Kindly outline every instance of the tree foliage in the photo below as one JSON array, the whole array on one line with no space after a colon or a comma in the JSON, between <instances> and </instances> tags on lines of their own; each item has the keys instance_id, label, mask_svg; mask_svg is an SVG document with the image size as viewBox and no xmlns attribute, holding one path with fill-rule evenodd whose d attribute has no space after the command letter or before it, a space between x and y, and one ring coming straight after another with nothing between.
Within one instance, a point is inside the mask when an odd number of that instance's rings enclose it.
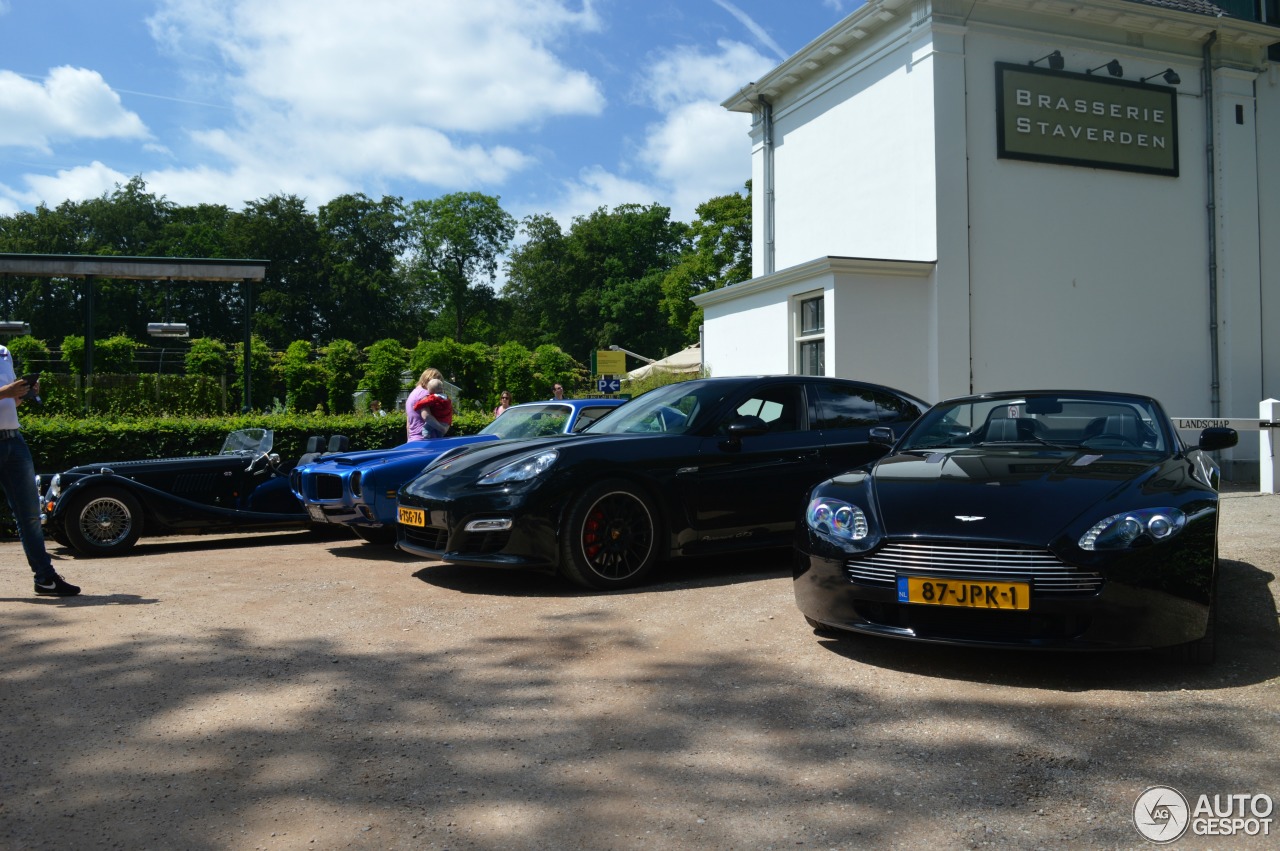
<instances>
[{"instance_id":1,"label":"tree foliage","mask_svg":"<svg viewBox=\"0 0 1280 851\"><path fill-rule=\"evenodd\" d=\"M521 243L512 249L517 223L494 196L465 191L425 200L343 194L314 210L300 196L276 195L247 202L239 211L218 204L177 205L150 191L138 176L99 197L0 216L0 253L236 258L266 261L266 279L250 285L254 408L271 405L291 379L272 373L272 358L299 340L312 346L308 362L324 374L326 405L340 410L360 379L390 369L394 345L400 365L377 393L399 392L399 374L408 362L434 365L456 378L471 401L488 406L501 386L541 396L556 379L582 388L591 352L612 344L653 357L662 357L697 339L700 316L689 297L747 279L750 274L750 191L708 199L691 225L672 220L669 208L656 204L624 204L575 217L565 226L548 214L527 216L520 224ZM191 281L83 280L11 277L0 289L0 308L29 322L39 339L60 340L65 371L83 370L86 296L94 294L94 372L131 368L103 349L108 340L145 340L149 321L186 322L197 336L185 356L188 373L226 379L239 397L244 329L247 285ZM371 368L361 355L375 348L381 361ZM505 279L499 287L498 270L505 257Z\"/></svg>"},{"instance_id":2,"label":"tree foliage","mask_svg":"<svg viewBox=\"0 0 1280 851\"><path fill-rule=\"evenodd\" d=\"M437 199L415 201L410 207L408 226L411 253L407 266L410 276L419 288L424 305L450 317L453 325L453 340L468 339L468 324L480 305L491 297L500 255L506 250L516 231L516 223L512 216L501 208L498 198L475 192L462 192L443 196Z\"/></svg>"}]
</instances>

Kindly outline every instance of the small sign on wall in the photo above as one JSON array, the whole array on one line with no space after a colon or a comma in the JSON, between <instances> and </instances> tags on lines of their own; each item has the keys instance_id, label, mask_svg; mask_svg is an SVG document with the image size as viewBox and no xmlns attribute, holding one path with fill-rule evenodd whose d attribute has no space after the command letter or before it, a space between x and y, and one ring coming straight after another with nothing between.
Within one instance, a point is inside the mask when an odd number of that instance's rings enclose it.
<instances>
[{"instance_id":1,"label":"small sign on wall","mask_svg":"<svg viewBox=\"0 0 1280 851\"><path fill-rule=\"evenodd\" d=\"M1177 91L1171 87L1007 63L996 63L998 158L1121 170L1172 176L1179 175L1177 108Z\"/></svg>"}]
</instances>

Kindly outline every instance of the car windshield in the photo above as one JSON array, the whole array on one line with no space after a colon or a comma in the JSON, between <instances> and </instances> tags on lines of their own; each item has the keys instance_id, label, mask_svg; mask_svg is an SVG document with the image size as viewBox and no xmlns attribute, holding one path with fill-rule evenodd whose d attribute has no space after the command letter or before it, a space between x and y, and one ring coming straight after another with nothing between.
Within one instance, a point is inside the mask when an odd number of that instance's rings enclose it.
<instances>
[{"instance_id":1,"label":"car windshield","mask_svg":"<svg viewBox=\"0 0 1280 851\"><path fill-rule=\"evenodd\" d=\"M572 415L572 410L569 405L548 403L516 406L508 409L501 414L491 423L481 430L481 434L494 435L502 439L537 437L557 434L565 431L565 425Z\"/></svg>"},{"instance_id":2,"label":"car windshield","mask_svg":"<svg viewBox=\"0 0 1280 851\"><path fill-rule=\"evenodd\" d=\"M609 415L592 424L583 431L588 434L647 433L683 433L699 428L702 420L730 390L727 386L715 382L696 381L678 383L656 388L628 402Z\"/></svg>"},{"instance_id":3,"label":"car windshield","mask_svg":"<svg viewBox=\"0 0 1280 851\"><path fill-rule=\"evenodd\" d=\"M1162 413L1146 398L1121 395L1026 394L967 398L941 403L930 409L904 438L900 450L920 450L964 446L991 446L1003 444L1032 444L1090 451L1139 450L1166 452L1168 447Z\"/></svg>"},{"instance_id":4,"label":"car windshield","mask_svg":"<svg viewBox=\"0 0 1280 851\"><path fill-rule=\"evenodd\" d=\"M250 428L235 431L229 434L225 441L220 454L251 454L258 455L267 453L271 450L273 442L273 430L258 428Z\"/></svg>"}]
</instances>

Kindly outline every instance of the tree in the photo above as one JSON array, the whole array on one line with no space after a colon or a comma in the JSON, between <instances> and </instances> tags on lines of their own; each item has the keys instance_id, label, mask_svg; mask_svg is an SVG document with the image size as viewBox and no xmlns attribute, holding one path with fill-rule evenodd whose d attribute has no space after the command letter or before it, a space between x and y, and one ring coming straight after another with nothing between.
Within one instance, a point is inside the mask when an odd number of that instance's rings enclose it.
<instances>
[{"instance_id":1,"label":"tree","mask_svg":"<svg viewBox=\"0 0 1280 851\"><path fill-rule=\"evenodd\" d=\"M250 340L249 356L250 390L249 408L260 410L269 408L277 400L273 373L274 355L264 340L254 334ZM244 401L244 378L243 374L244 354L244 342L237 342L233 348L233 360L237 367L229 388L233 399Z\"/></svg>"},{"instance_id":2,"label":"tree","mask_svg":"<svg viewBox=\"0 0 1280 851\"><path fill-rule=\"evenodd\" d=\"M322 350L322 363L325 377L328 408L331 413L338 414L351 413L354 407L353 398L359 384L360 352L354 341L339 339L332 342Z\"/></svg>"},{"instance_id":3,"label":"tree","mask_svg":"<svg viewBox=\"0 0 1280 851\"><path fill-rule=\"evenodd\" d=\"M221 340L204 337L191 340L190 345L184 357L186 374L218 378L227 374L230 366L228 349Z\"/></svg>"},{"instance_id":4,"label":"tree","mask_svg":"<svg viewBox=\"0 0 1280 851\"><path fill-rule=\"evenodd\" d=\"M484 298L484 290L491 292L496 275L498 258L505 250L516 232L515 220L500 207L498 198L475 192L449 194L435 200L412 202L408 220L410 254L407 264L408 272L420 289L426 304L437 306L453 319L453 338L460 341L467 338L468 321L475 311L476 302Z\"/></svg>"},{"instance_id":5,"label":"tree","mask_svg":"<svg viewBox=\"0 0 1280 851\"><path fill-rule=\"evenodd\" d=\"M515 401L528 401L532 398L536 398L535 371L533 354L527 347L516 341L510 341L499 346L494 359L494 381L493 394L484 402L489 406L496 405L498 394L504 390L512 391Z\"/></svg>"},{"instance_id":6,"label":"tree","mask_svg":"<svg viewBox=\"0 0 1280 851\"><path fill-rule=\"evenodd\" d=\"M300 340L290 343L280 360L278 367L285 390L285 407L290 412L311 412L324 400L325 388L321 368L314 360L314 349L309 341Z\"/></svg>"},{"instance_id":7,"label":"tree","mask_svg":"<svg viewBox=\"0 0 1280 851\"><path fill-rule=\"evenodd\" d=\"M575 218L567 235L548 216L525 219L526 243L512 253L507 289L514 303L511 315L539 322L539 327L520 339L527 344L541 345L550 343L585 360L592 351L614 342L634 351L662 353L677 350L684 339L656 314L655 307L661 298L661 279L676 261L687 226L670 220L670 209L656 204L647 206L628 204L609 210L603 207L589 215Z\"/></svg>"},{"instance_id":8,"label":"tree","mask_svg":"<svg viewBox=\"0 0 1280 851\"><path fill-rule=\"evenodd\" d=\"M671 326L679 330L686 344L697 341L699 328L702 323L702 310L689 301L693 296L748 280L751 276L751 184L749 180L746 185L746 196L735 193L710 199L697 207L697 218L690 227L686 246L675 266L667 272L661 283L662 297L659 305Z\"/></svg>"},{"instance_id":9,"label":"tree","mask_svg":"<svg viewBox=\"0 0 1280 851\"><path fill-rule=\"evenodd\" d=\"M365 349L365 384L369 389L372 397L380 402L384 410L392 410L404 382L402 376L407 364L407 356L403 346L395 339L384 339L375 342Z\"/></svg>"},{"instance_id":10,"label":"tree","mask_svg":"<svg viewBox=\"0 0 1280 851\"><path fill-rule=\"evenodd\" d=\"M268 261L265 280L254 286L253 330L270 343L283 346L294 340L318 341L321 328L320 308L316 296L320 275L320 238L315 216L307 211L304 200L295 196L272 196L265 199L248 203L244 211L233 216L228 224L231 248L241 258L263 259Z\"/></svg>"},{"instance_id":11,"label":"tree","mask_svg":"<svg viewBox=\"0 0 1280 851\"><path fill-rule=\"evenodd\" d=\"M323 273L323 292L315 295L321 306L323 332L327 335L340 334L354 337L357 343L368 345L380 337L401 335L410 330L408 281L397 272L397 259L406 246L405 209L401 199L386 195L378 203L361 194L339 196L320 208L317 217Z\"/></svg>"}]
</instances>

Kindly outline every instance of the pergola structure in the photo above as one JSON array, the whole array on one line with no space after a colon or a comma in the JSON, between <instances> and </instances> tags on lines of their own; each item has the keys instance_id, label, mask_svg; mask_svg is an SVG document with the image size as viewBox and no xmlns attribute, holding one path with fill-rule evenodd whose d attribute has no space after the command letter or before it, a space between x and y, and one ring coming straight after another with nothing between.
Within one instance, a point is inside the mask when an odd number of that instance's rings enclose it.
<instances>
[{"instance_id":1,"label":"pergola structure","mask_svg":"<svg viewBox=\"0 0 1280 851\"><path fill-rule=\"evenodd\" d=\"M84 375L92 377L94 344L93 323L94 283L96 279L130 279L154 281L192 281L222 283L238 283L242 288L244 307L243 409L247 411L251 405L251 375L250 370L252 287L253 281L263 281L268 261L241 259L176 258L23 254L0 253L0 275L53 278L76 278L84 280L85 326Z\"/></svg>"}]
</instances>

